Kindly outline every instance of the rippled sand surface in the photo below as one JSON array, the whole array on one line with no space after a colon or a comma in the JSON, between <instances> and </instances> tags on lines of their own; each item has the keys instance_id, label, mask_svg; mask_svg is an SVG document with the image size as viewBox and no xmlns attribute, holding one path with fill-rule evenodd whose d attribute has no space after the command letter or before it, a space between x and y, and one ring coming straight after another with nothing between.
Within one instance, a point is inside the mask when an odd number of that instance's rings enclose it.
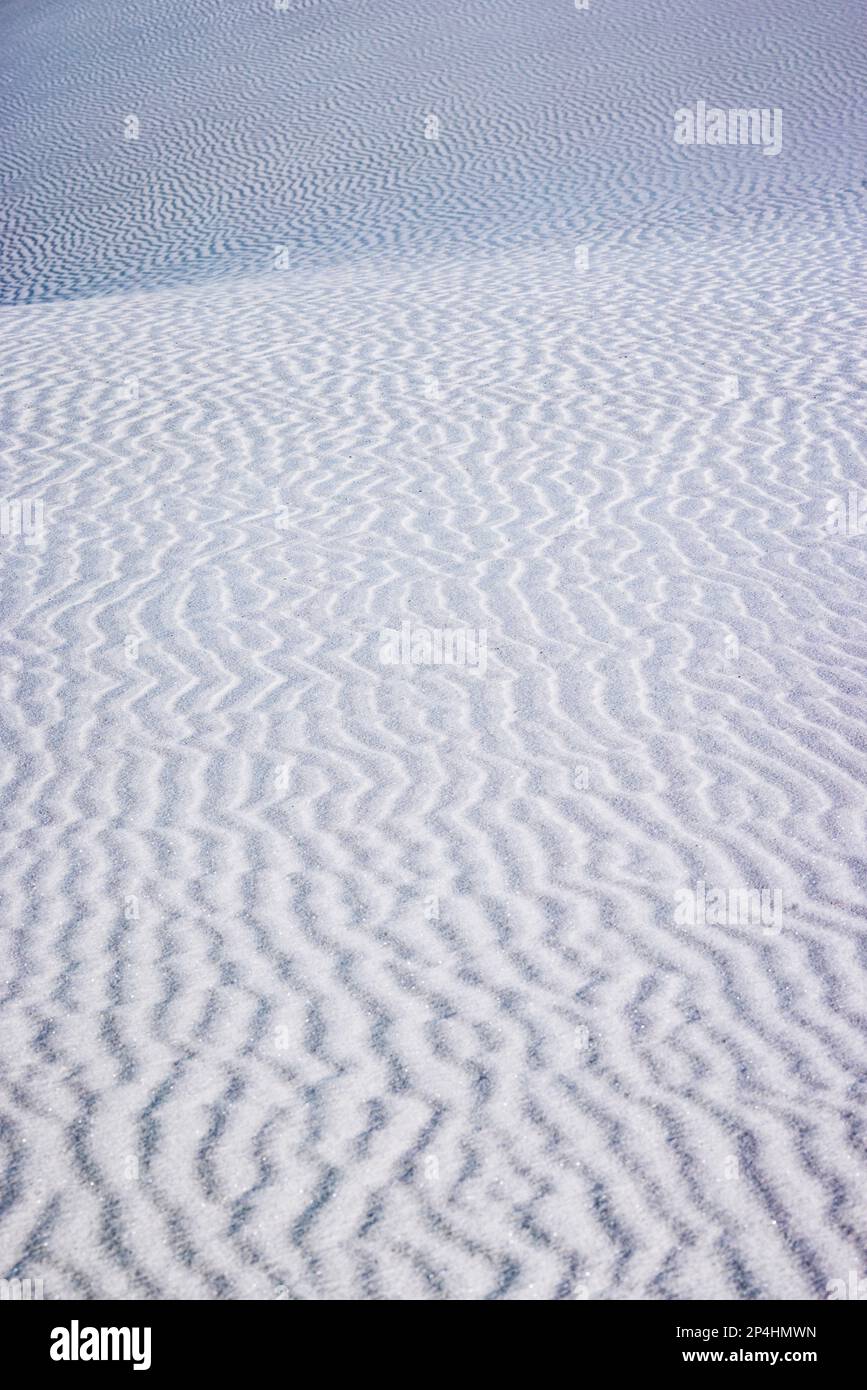
<instances>
[{"instance_id":1,"label":"rippled sand surface","mask_svg":"<svg viewBox=\"0 0 867 1390\"><path fill-rule=\"evenodd\" d=\"M0 1277L42 1277L47 1298L552 1299L825 1298L830 1281L867 1271L867 1011L865 463L863 12L854 2L597 0L580 12L567 0L310 0L186 3L12 0L0 9L4 247L0 275L0 641ZM677 145L673 113L697 103L782 111L782 147ZM739 889L768 911L733 911Z\"/></svg>"}]
</instances>

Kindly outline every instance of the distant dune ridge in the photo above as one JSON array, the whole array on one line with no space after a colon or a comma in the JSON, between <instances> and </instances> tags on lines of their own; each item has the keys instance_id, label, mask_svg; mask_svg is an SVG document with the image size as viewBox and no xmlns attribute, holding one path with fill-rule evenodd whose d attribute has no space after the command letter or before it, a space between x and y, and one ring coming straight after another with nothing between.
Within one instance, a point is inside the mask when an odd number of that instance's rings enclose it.
<instances>
[{"instance_id":1,"label":"distant dune ridge","mask_svg":"<svg viewBox=\"0 0 867 1390\"><path fill-rule=\"evenodd\" d=\"M649 0L314 0L111 4L106 0L8 0L1 8L3 244L0 276L2 817L0 905L0 1295L27 1279L47 1298L552 1299L828 1298L854 1296L867 1275L866 469L865 464L863 14L855 2ZM720 110L719 141L678 140L678 113Z\"/></svg>"}]
</instances>

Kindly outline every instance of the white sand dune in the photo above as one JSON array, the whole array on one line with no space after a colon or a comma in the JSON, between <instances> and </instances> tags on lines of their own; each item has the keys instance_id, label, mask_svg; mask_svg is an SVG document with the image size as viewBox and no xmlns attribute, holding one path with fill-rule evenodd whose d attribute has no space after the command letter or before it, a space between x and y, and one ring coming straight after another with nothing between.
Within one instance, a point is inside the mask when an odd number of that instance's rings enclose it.
<instances>
[{"instance_id":1,"label":"white sand dune","mask_svg":"<svg viewBox=\"0 0 867 1390\"><path fill-rule=\"evenodd\" d=\"M551 1299L825 1298L830 1281L867 1272L866 536L849 519L867 505L863 392L864 51L855 0L745 2L528 0L311 0L186 3L12 0L0 9L6 115L0 163L6 231L0 292L2 739L0 895L0 1277L42 1277L47 1298ZM672 114L696 103L783 111L783 148L676 145ZM782 923L679 919L678 894L698 886L779 891ZM383 664L383 632L468 630L485 658L457 664ZM827 525L832 501L846 503L845 525Z\"/></svg>"}]
</instances>

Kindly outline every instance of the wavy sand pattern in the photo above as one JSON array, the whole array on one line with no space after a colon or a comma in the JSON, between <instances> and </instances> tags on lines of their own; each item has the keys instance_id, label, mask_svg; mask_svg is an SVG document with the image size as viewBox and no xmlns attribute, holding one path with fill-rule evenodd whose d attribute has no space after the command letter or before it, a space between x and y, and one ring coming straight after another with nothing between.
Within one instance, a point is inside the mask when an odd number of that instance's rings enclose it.
<instances>
[{"instance_id":1,"label":"wavy sand pattern","mask_svg":"<svg viewBox=\"0 0 867 1390\"><path fill-rule=\"evenodd\" d=\"M12 0L0 10L7 115L0 162L6 232L0 293L3 498L42 504L26 537L8 506L1 548L3 754L0 874L0 1275L43 1277L46 1298L823 1298L829 1280L867 1271L866 535L826 524L828 499L867 498L863 390L864 53L855 2L596 0L583 12L566 0L316 0L110 4L105 0ZM696 101L783 110L783 150L675 145L673 111ZM381 632L408 624L486 633L486 666L382 664ZM677 892L699 883L780 890L783 927L676 919Z\"/></svg>"}]
</instances>

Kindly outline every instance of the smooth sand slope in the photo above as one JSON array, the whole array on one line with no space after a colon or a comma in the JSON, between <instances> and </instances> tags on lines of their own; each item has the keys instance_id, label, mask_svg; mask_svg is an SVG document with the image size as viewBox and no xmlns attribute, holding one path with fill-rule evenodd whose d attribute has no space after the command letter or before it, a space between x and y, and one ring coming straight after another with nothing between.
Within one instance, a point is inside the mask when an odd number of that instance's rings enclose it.
<instances>
[{"instance_id":1,"label":"smooth sand slope","mask_svg":"<svg viewBox=\"0 0 867 1390\"><path fill-rule=\"evenodd\" d=\"M0 880L0 1276L41 1278L50 1298L825 1298L830 1281L867 1273L867 734L865 467L863 16L855 0L698 0L442 0L246 0L7 1L1 6L3 254L0 313L2 724ZM673 112L696 103L782 110L783 147L676 145ZM384 664L383 633L469 633L465 664ZM783 903L766 921L700 912L699 884Z\"/></svg>"}]
</instances>

